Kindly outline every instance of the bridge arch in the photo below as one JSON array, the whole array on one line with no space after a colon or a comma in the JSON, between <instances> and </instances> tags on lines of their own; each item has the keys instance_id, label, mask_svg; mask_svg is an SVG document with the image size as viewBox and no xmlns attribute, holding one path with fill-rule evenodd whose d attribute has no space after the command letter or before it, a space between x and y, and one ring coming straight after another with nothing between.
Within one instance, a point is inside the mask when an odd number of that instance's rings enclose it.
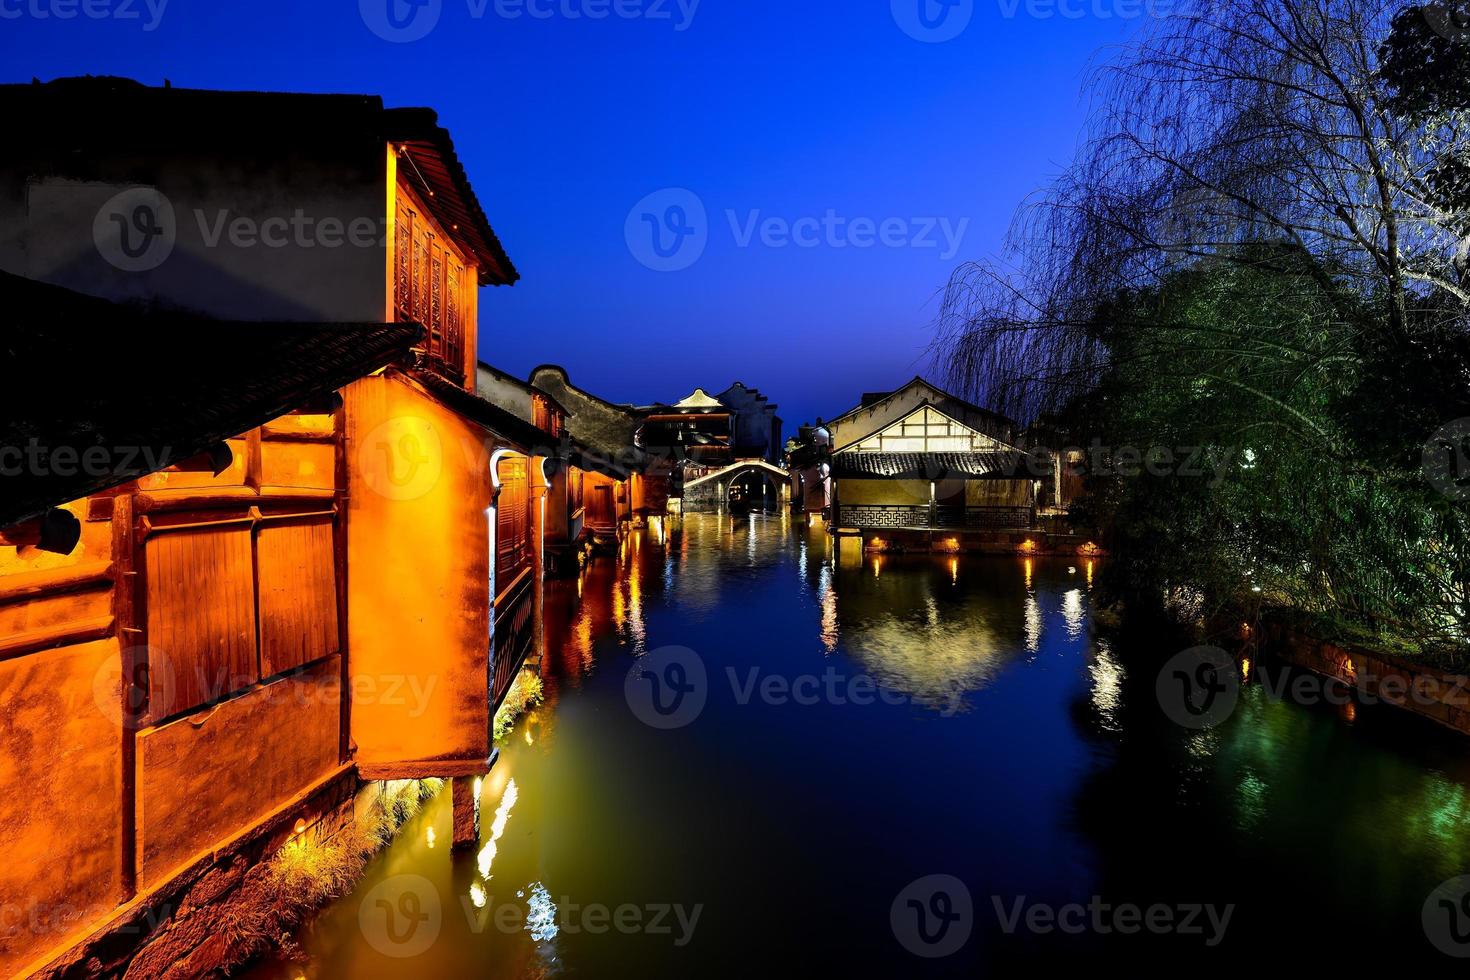
<instances>
[{"instance_id":1,"label":"bridge arch","mask_svg":"<svg viewBox=\"0 0 1470 980\"><path fill-rule=\"evenodd\" d=\"M771 503L778 505L788 497L790 476L789 471L761 459L747 459L734 462L720 469L685 483L683 506L684 512L712 511L728 506L731 485L757 475L770 483L772 490Z\"/></svg>"}]
</instances>

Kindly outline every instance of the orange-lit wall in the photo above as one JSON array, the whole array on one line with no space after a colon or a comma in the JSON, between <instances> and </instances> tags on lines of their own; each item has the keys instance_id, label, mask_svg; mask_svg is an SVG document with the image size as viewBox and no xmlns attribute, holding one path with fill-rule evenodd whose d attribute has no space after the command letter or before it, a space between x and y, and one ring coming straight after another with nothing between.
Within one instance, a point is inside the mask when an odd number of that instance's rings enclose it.
<instances>
[{"instance_id":1,"label":"orange-lit wall","mask_svg":"<svg viewBox=\"0 0 1470 980\"><path fill-rule=\"evenodd\" d=\"M351 729L360 768L388 767L409 775L432 775L414 764L424 760L484 761L490 754L487 677L489 560L490 452L483 432L396 376L373 376L347 388L349 484L348 538L350 683L353 690Z\"/></svg>"},{"instance_id":2,"label":"orange-lit wall","mask_svg":"<svg viewBox=\"0 0 1470 980\"><path fill-rule=\"evenodd\" d=\"M68 934L109 913L122 900L122 827L119 819L123 773L121 732L108 708L121 708L121 700L105 690L102 705L94 695L94 680L118 659L118 641L107 639L18 657L0 663L0 718L4 718L0 763L0 841L7 859L0 863L0 974L9 975L46 949L63 941Z\"/></svg>"},{"instance_id":3,"label":"orange-lit wall","mask_svg":"<svg viewBox=\"0 0 1470 980\"><path fill-rule=\"evenodd\" d=\"M229 441L235 462L221 474L167 471L144 478L131 488L68 505L83 521L80 546L66 556L0 546L0 792L0 843L10 859L0 865L0 972L7 973L77 940L136 894L145 894L341 766L341 652L336 623L334 529L336 434L332 415L287 416ZM125 715L124 662L145 647L153 664L151 700L142 719ZM223 646L234 652L227 671L217 673ZM132 562L136 577L118 574ZM280 676L301 665L303 675Z\"/></svg>"}]
</instances>

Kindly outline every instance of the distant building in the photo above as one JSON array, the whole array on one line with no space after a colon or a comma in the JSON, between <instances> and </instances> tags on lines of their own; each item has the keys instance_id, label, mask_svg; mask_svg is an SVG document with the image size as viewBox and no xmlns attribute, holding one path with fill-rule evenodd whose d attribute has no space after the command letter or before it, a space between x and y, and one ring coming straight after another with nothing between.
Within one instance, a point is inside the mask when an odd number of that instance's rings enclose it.
<instances>
[{"instance_id":1,"label":"distant building","mask_svg":"<svg viewBox=\"0 0 1470 980\"><path fill-rule=\"evenodd\" d=\"M957 397L920 378L915 378L896 391L865 394L857 406L820 426L804 427L789 450L794 498L807 514L824 508L835 536L859 540L864 548L936 548L947 550L1008 545L1014 533L1018 545L1035 525L1039 481L1050 477L1051 469L1033 474L1032 458L1018 446L1017 425L1003 416Z\"/></svg>"},{"instance_id":2,"label":"distant building","mask_svg":"<svg viewBox=\"0 0 1470 980\"><path fill-rule=\"evenodd\" d=\"M770 403L768 398L757 390L737 381L729 388L714 397L731 412L731 451L735 459L762 459L778 465L782 460L782 421L777 414L778 406Z\"/></svg>"},{"instance_id":3,"label":"distant building","mask_svg":"<svg viewBox=\"0 0 1470 980\"><path fill-rule=\"evenodd\" d=\"M638 444L651 453L672 456L691 465L708 470L726 465L734 459L734 444L735 418L729 407L700 388L696 388L690 395L672 404L656 403L635 410L642 420L637 433Z\"/></svg>"},{"instance_id":4,"label":"distant building","mask_svg":"<svg viewBox=\"0 0 1470 980\"><path fill-rule=\"evenodd\" d=\"M527 384L566 409L567 467L553 477L551 506L556 513L548 519L548 548L564 553L588 541L610 543L625 523L638 523L664 515L679 492L679 470L668 457L646 451L637 441L642 422L642 414L632 406L614 404L572 384L565 369L557 365L541 365L531 372Z\"/></svg>"}]
</instances>

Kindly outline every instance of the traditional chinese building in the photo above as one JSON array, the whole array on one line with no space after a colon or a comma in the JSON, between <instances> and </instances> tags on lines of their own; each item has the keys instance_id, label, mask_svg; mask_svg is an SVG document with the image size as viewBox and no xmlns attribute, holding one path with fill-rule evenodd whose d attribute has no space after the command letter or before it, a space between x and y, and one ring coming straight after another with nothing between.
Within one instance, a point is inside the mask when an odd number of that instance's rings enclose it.
<instances>
[{"instance_id":1,"label":"traditional chinese building","mask_svg":"<svg viewBox=\"0 0 1470 980\"><path fill-rule=\"evenodd\" d=\"M548 546L574 551L584 543L611 543L624 525L662 518L680 495L681 470L674 455L645 445L641 440L642 415L633 406L614 404L572 384L565 369L557 365L541 365L532 371L528 383L567 407L568 464L563 478L554 482L558 510L565 511L565 520L557 524Z\"/></svg>"},{"instance_id":2,"label":"traditional chinese building","mask_svg":"<svg viewBox=\"0 0 1470 980\"><path fill-rule=\"evenodd\" d=\"M158 464L107 469L105 480L38 484L25 507L9 511L0 551L0 710L11 734L0 748L9 788L0 804L0 833L13 860L0 875L0 902L41 924L6 939L0 966L15 973L93 956L104 973L136 960L143 976L185 959L200 967L229 958L226 939L199 917L187 924L145 911L232 901L211 871L264 858L285 840L351 818L359 780L452 779L457 842L474 840L476 778L492 765L491 718L521 660L536 643L549 465L562 418L549 401L529 421L477 395L478 288L517 279L446 133L429 109L387 109L374 97L188 91L93 78L0 88L10 150L0 165L0 270L128 306L124 313L59 315L61 290L9 312L7 338L29 328L50 350L6 346L9 400L39 409L5 431L11 443L39 431L50 473L62 451L121 450L135 436ZM49 427L43 406L72 406ZM45 911L75 909L63 926Z\"/></svg>"},{"instance_id":3,"label":"traditional chinese building","mask_svg":"<svg viewBox=\"0 0 1470 980\"><path fill-rule=\"evenodd\" d=\"M806 439L791 448L794 489L808 511L823 500L840 550L845 540L874 551L892 548L1007 550L1025 545L1035 530L1038 482L1050 476L1051 466L1035 473L1032 458L1018 446L1017 426L1007 418L950 394L918 377L895 391L865 394L856 407L804 433Z\"/></svg>"}]
</instances>

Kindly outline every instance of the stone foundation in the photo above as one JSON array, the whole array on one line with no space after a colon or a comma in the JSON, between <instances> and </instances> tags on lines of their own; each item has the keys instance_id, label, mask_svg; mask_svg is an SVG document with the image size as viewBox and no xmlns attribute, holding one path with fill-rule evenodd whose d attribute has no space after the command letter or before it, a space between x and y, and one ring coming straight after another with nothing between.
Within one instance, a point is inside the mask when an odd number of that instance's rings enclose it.
<instances>
[{"instance_id":1,"label":"stone foundation","mask_svg":"<svg viewBox=\"0 0 1470 980\"><path fill-rule=\"evenodd\" d=\"M1084 536L1072 533L1051 533L1034 530L900 530L843 528L836 531L842 549L857 548L869 553L973 553L999 555L1103 557L1103 551Z\"/></svg>"},{"instance_id":2,"label":"stone foundation","mask_svg":"<svg viewBox=\"0 0 1470 980\"><path fill-rule=\"evenodd\" d=\"M1389 655L1362 651L1306 636L1286 626L1274 624L1267 627L1266 650L1291 664L1340 682L1364 698L1389 704L1412 712L1450 729L1470 736L1470 677L1410 663Z\"/></svg>"}]
</instances>

